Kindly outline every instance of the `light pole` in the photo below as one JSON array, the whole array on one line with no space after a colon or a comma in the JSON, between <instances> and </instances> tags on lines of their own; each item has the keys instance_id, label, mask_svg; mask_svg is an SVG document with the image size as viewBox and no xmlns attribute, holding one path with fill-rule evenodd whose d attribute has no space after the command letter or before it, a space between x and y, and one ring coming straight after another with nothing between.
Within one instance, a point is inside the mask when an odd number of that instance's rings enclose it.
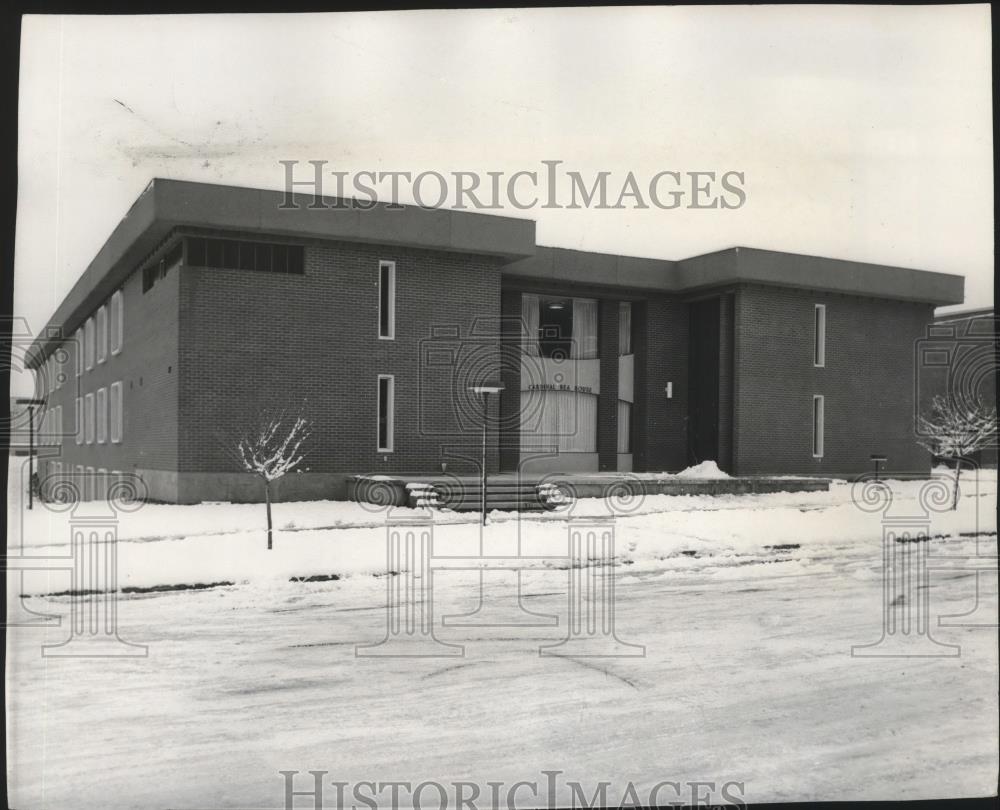
<instances>
[{"instance_id":1,"label":"light pole","mask_svg":"<svg viewBox=\"0 0 1000 810\"><path fill-rule=\"evenodd\" d=\"M481 516L481 525L486 525L487 470L486 465L488 421L488 398L490 394L498 394L504 390L504 386L500 384L480 386L471 387L467 390L482 396L483 406L481 463L481 492L480 496Z\"/></svg>"},{"instance_id":2,"label":"light pole","mask_svg":"<svg viewBox=\"0 0 1000 810\"><path fill-rule=\"evenodd\" d=\"M27 405L29 418L29 501L28 508L30 511L33 507L34 458L34 410L35 406L44 405L44 399L28 398L19 398L14 401L19 405Z\"/></svg>"}]
</instances>

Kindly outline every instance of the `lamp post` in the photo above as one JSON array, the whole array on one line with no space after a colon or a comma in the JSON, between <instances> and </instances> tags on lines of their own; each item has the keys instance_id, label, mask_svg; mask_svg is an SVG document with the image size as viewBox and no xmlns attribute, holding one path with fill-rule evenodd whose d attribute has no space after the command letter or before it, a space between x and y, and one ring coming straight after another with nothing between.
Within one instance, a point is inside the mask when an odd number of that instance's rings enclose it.
<instances>
[{"instance_id":1,"label":"lamp post","mask_svg":"<svg viewBox=\"0 0 1000 810\"><path fill-rule=\"evenodd\" d=\"M30 398L19 398L14 401L20 405L27 405L29 418L29 499L28 508L30 511L33 507L34 456L34 410L35 406L44 405L44 399Z\"/></svg>"},{"instance_id":2,"label":"lamp post","mask_svg":"<svg viewBox=\"0 0 1000 810\"><path fill-rule=\"evenodd\" d=\"M481 492L480 496L481 516L481 525L486 525L487 470L486 466L488 419L488 399L490 394L498 394L504 390L504 386L500 384L494 385L474 386L467 389L482 396L483 406L481 461Z\"/></svg>"}]
</instances>

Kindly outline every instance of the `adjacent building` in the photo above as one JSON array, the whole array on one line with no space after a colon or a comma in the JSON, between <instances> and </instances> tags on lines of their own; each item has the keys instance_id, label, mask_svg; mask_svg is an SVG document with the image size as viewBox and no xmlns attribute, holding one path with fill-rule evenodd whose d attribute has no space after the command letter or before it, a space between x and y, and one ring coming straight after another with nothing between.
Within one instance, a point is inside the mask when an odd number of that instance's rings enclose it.
<instances>
[{"instance_id":1,"label":"adjacent building","mask_svg":"<svg viewBox=\"0 0 1000 810\"><path fill-rule=\"evenodd\" d=\"M239 469L233 446L266 413L304 414L313 424L304 471L287 476L278 486L281 499L345 497L347 477L360 473L475 472L481 451L485 398L469 389L502 383L503 393L485 399L489 471L675 471L710 458L732 474L848 475L869 469L871 453L888 454L898 468L926 468L930 458L913 440L915 348L938 306L963 302L963 279L959 276L739 247L675 262L537 246L532 220L381 204L364 211L342 201L254 189L157 179L143 192L67 296L28 353L46 403L43 433L59 452L43 471L50 480L76 476L94 492L118 473L140 475L152 499L170 502L260 499L260 483Z\"/></svg>"},{"instance_id":2,"label":"adjacent building","mask_svg":"<svg viewBox=\"0 0 1000 810\"><path fill-rule=\"evenodd\" d=\"M931 414L933 398L940 396L970 412L995 412L997 403L997 371L1000 342L997 318L993 308L976 308L938 314L919 343L919 350L916 357L918 386L922 412ZM983 467L997 467L996 436L992 444L973 454L968 460Z\"/></svg>"}]
</instances>

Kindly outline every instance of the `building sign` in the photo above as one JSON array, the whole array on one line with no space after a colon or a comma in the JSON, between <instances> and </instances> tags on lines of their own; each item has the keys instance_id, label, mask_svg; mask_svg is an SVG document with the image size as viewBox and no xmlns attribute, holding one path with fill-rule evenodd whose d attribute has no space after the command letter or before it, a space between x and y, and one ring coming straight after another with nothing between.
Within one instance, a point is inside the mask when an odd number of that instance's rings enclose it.
<instances>
[{"instance_id":1,"label":"building sign","mask_svg":"<svg viewBox=\"0 0 1000 810\"><path fill-rule=\"evenodd\" d=\"M584 395L598 395L600 391L600 360L596 358L559 360L535 356L523 355L521 365L521 391L526 392L538 391L568 392Z\"/></svg>"},{"instance_id":2,"label":"building sign","mask_svg":"<svg viewBox=\"0 0 1000 810\"><path fill-rule=\"evenodd\" d=\"M578 385L540 383L538 384L528 384L528 390L542 390L565 391L570 391L580 393L585 393L589 394L594 393L591 386Z\"/></svg>"}]
</instances>

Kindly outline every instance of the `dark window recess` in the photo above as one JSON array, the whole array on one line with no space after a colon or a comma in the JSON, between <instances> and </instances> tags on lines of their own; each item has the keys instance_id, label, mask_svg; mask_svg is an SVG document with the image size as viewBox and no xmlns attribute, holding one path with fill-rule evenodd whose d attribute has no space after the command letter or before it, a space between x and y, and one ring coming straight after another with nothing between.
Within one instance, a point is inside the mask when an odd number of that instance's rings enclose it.
<instances>
[{"instance_id":1,"label":"dark window recess","mask_svg":"<svg viewBox=\"0 0 1000 810\"><path fill-rule=\"evenodd\" d=\"M573 304L572 299L548 299L542 298L540 304L540 308L538 342L541 356L546 358L565 359L570 358L573 342Z\"/></svg>"},{"instance_id":2,"label":"dark window recess","mask_svg":"<svg viewBox=\"0 0 1000 810\"><path fill-rule=\"evenodd\" d=\"M380 287L379 292L380 296L379 315L379 334L382 338L391 336L390 325L391 291L391 265L384 264L380 266Z\"/></svg>"},{"instance_id":3,"label":"dark window recess","mask_svg":"<svg viewBox=\"0 0 1000 810\"><path fill-rule=\"evenodd\" d=\"M158 265L153 265L143 269L142 274L143 279L142 288L143 293L147 292L153 287L158 275Z\"/></svg>"},{"instance_id":4,"label":"dark window recess","mask_svg":"<svg viewBox=\"0 0 1000 810\"><path fill-rule=\"evenodd\" d=\"M204 266L206 262L206 239L189 238L187 241L188 261L189 265L196 266Z\"/></svg>"},{"instance_id":5,"label":"dark window recess","mask_svg":"<svg viewBox=\"0 0 1000 810\"><path fill-rule=\"evenodd\" d=\"M188 237L187 243L189 265L212 268L296 274L304 274L304 250L303 246L274 243L194 237Z\"/></svg>"},{"instance_id":6,"label":"dark window recess","mask_svg":"<svg viewBox=\"0 0 1000 810\"><path fill-rule=\"evenodd\" d=\"M164 257L161 263L162 270L161 277L165 276L168 271L181 263L183 256L183 244L179 241Z\"/></svg>"},{"instance_id":7,"label":"dark window recess","mask_svg":"<svg viewBox=\"0 0 1000 810\"><path fill-rule=\"evenodd\" d=\"M383 377L378 380L379 385L378 408L378 447L385 450L388 446L388 433L389 423L388 419L389 409L389 391L390 379Z\"/></svg>"},{"instance_id":8,"label":"dark window recess","mask_svg":"<svg viewBox=\"0 0 1000 810\"><path fill-rule=\"evenodd\" d=\"M144 268L142 272L143 280L142 287L143 293L148 292L159 279L165 278L168 272L175 266L181 263L183 256L183 244L179 242L159 260Z\"/></svg>"}]
</instances>

